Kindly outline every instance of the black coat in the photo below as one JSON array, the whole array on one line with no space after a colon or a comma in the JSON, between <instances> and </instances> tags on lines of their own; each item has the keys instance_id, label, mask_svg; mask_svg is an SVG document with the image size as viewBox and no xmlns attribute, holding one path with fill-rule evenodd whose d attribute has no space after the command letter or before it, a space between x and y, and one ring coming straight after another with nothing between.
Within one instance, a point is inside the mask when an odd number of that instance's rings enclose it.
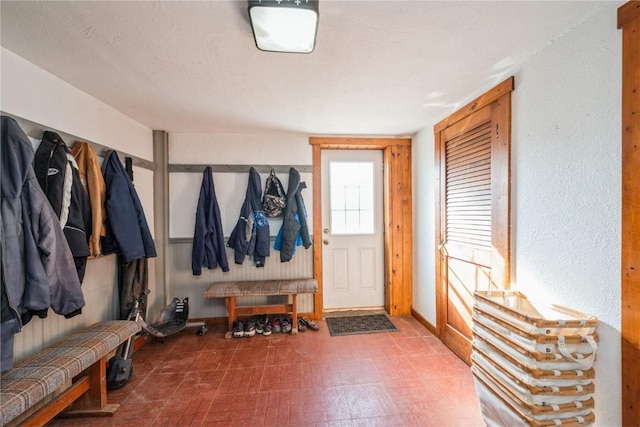
<instances>
[{"instance_id":1,"label":"black coat","mask_svg":"<svg viewBox=\"0 0 640 427\"><path fill-rule=\"evenodd\" d=\"M200 275L202 265L210 269L215 269L219 265L224 272L229 272L229 267L226 252L220 212L216 196L211 167L207 167L204 172L197 207L192 253L192 270L194 275Z\"/></svg>"},{"instance_id":2,"label":"black coat","mask_svg":"<svg viewBox=\"0 0 640 427\"><path fill-rule=\"evenodd\" d=\"M136 259L156 257L156 250L146 219L143 208L136 191L124 167L120 161L116 152L112 151L108 156L103 165L106 193L105 209L107 214L106 227L106 235L102 242L102 253L106 255L114 253L120 253L126 263Z\"/></svg>"},{"instance_id":3,"label":"black coat","mask_svg":"<svg viewBox=\"0 0 640 427\"><path fill-rule=\"evenodd\" d=\"M57 133L45 130L42 140L35 153L34 168L38 181L60 221L66 238L74 258L79 279L82 282L84 276L87 258L90 254L88 243L89 237L87 231L92 229L92 220L91 211L87 196L81 181L77 164L68 147Z\"/></svg>"},{"instance_id":4,"label":"black coat","mask_svg":"<svg viewBox=\"0 0 640 427\"><path fill-rule=\"evenodd\" d=\"M259 175L255 169L251 166L249 174L249 180L246 192L245 200L242 206L239 219L231 234L227 245L234 249L234 259L236 264L242 264L246 255L253 256L257 267L264 267L265 259L270 254L270 238L269 225L261 203L261 180Z\"/></svg>"},{"instance_id":5,"label":"black coat","mask_svg":"<svg viewBox=\"0 0 640 427\"><path fill-rule=\"evenodd\" d=\"M306 217L306 208L300 191L306 187L306 183L300 181L300 173L294 168L290 168L286 205L283 212L283 223L281 231L280 254L281 262L286 262L290 261L293 255L298 235L301 237L304 248L307 249L311 246L311 242Z\"/></svg>"}]
</instances>

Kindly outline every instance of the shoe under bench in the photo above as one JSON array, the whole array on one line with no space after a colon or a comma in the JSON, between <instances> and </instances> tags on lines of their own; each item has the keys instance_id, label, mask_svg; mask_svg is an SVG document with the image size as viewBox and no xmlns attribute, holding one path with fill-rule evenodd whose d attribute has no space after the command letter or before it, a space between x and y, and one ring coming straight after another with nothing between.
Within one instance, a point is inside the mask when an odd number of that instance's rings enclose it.
<instances>
[{"instance_id":1,"label":"shoe under bench","mask_svg":"<svg viewBox=\"0 0 640 427\"><path fill-rule=\"evenodd\" d=\"M297 298L298 294L314 293L318 291L317 281L313 278L305 279L264 280L252 281L237 281L219 282L211 284L204 294L204 298L225 298L228 311L228 331L224 337L231 338L234 321L241 316L249 316L263 314L290 314L292 318L292 334L297 334L298 329ZM287 296L287 302L279 304L257 305L237 305L237 298L249 296Z\"/></svg>"}]
</instances>

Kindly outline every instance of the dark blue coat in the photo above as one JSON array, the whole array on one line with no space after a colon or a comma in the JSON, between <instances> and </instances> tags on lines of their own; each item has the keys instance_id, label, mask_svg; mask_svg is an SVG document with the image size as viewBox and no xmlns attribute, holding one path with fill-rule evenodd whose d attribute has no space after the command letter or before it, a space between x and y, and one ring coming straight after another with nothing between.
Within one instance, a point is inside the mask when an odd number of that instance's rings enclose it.
<instances>
[{"instance_id":1,"label":"dark blue coat","mask_svg":"<svg viewBox=\"0 0 640 427\"><path fill-rule=\"evenodd\" d=\"M224 236L219 208L216 196L211 167L206 167L203 175L203 179L200 191L197 208L192 253L192 270L194 275L200 275L202 265L210 269L215 269L219 265L224 272L229 272L229 267L225 247Z\"/></svg>"},{"instance_id":2,"label":"dark blue coat","mask_svg":"<svg viewBox=\"0 0 640 427\"><path fill-rule=\"evenodd\" d=\"M105 207L107 218L105 222L106 228L106 235L102 242L102 253L106 255L114 253L120 253L126 263L136 259L153 257L157 256L155 247L145 216L142 205L135 189L124 167L120 161L116 152L112 151L104 162L103 171L106 187L106 196Z\"/></svg>"},{"instance_id":3,"label":"dark blue coat","mask_svg":"<svg viewBox=\"0 0 640 427\"><path fill-rule=\"evenodd\" d=\"M307 187L305 182L301 182L301 178L299 172L294 168L290 168L289 175L288 188L285 207L283 211L283 224L280 231L280 246L279 244L281 262L286 262L290 261L295 251L296 241L302 239L302 244L306 250L311 246L311 242L306 219L306 208L302 197L301 190Z\"/></svg>"},{"instance_id":4,"label":"dark blue coat","mask_svg":"<svg viewBox=\"0 0 640 427\"><path fill-rule=\"evenodd\" d=\"M236 264L242 264L246 255L253 256L257 267L263 267L265 262L265 257L269 256L270 248L270 238L269 225L261 203L261 195L262 193L260 176L255 169L251 166L249 176L249 181L246 192L245 200L242 206L239 219L229 239L228 245L235 250L234 259Z\"/></svg>"}]
</instances>

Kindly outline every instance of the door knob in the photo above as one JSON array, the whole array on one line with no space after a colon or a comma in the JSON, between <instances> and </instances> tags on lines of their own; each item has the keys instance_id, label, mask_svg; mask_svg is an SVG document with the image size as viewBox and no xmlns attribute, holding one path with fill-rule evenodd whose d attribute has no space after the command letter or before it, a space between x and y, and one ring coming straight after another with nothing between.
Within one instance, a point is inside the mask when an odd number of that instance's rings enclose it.
<instances>
[{"instance_id":1,"label":"door knob","mask_svg":"<svg viewBox=\"0 0 640 427\"><path fill-rule=\"evenodd\" d=\"M329 244L329 240L328 239L324 239L323 242L324 245L328 245Z\"/></svg>"}]
</instances>

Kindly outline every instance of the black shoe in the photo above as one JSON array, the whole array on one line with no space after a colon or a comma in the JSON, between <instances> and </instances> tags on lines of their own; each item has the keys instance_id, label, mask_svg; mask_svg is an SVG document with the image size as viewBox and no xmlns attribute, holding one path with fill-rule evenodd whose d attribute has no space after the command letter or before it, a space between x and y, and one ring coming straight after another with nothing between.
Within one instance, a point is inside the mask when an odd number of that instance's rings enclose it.
<instances>
[{"instance_id":1,"label":"black shoe","mask_svg":"<svg viewBox=\"0 0 640 427\"><path fill-rule=\"evenodd\" d=\"M306 317L301 317L300 319L304 322L307 327L307 329L310 329L314 331L319 331L320 328L319 327L314 321Z\"/></svg>"},{"instance_id":2,"label":"black shoe","mask_svg":"<svg viewBox=\"0 0 640 427\"><path fill-rule=\"evenodd\" d=\"M271 323L267 320L267 321L264 327L263 334L265 336L271 335L272 331L272 327Z\"/></svg>"},{"instance_id":3,"label":"black shoe","mask_svg":"<svg viewBox=\"0 0 640 427\"><path fill-rule=\"evenodd\" d=\"M256 333L261 334L265 333L264 332L265 326L268 321L267 315L265 314L264 314L257 317L255 325L256 331Z\"/></svg>"},{"instance_id":4,"label":"black shoe","mask_svg":"<svg viewBox=\"0 0 640 427\"><path fill-rule=\"evenodd\" d=\"M256 331L255 322L252 320L246 320L244 324L244 337L251 337L255 335Z\"/></svg>"},{"instance_id":5,"label":"black shoe","mask_svg":"<svg viewBox=\"0 0 640 427\"><path fill-rule=\"evenodd\" d=\"M292 330L291 319L286 317L281 319L281 329L282 333L290 333Z\"/></svg>"},{"instance_id":6,"label":"black shoe","mask_svg":"<svg viewBox=\"0 0 640 427\"><path fill-rule=\"evenodd\" d=\"M244 335L244 323L239 320L234 323L233 328L233 332L232 336L235 338L243 337Z\"/></svg>"}]
</instances>

